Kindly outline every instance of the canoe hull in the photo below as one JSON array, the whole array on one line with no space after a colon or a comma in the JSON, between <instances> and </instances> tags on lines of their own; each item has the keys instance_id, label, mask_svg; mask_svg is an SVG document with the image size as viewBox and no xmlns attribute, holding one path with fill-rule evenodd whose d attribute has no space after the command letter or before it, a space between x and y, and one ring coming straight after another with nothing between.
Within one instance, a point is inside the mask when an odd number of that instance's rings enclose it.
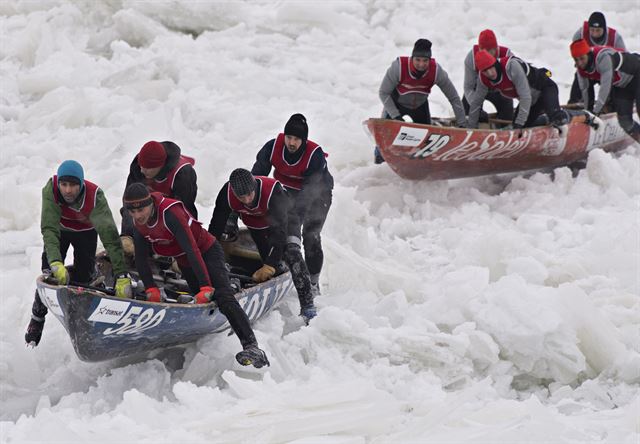
<instances>
[{"instance_id":1,"label":"canoe hull","mask_svg":"<svg viewBox=\"0 0 640 444\"><path fill-rule=\"evenodd\" d=\"M213 303L204 305L157 303L128 299L121 299L81 287L52 285L45 282L42 276L37 281L37 288L42 301L67 330L77 355L81 360L94 362L146 352L157 349L193 342L205 335L224 331L230 328L226 318ZM288 272L262 284L241 291L236 297L252 323L269 312L291 291L293 284Z\"/></svg>"},{"instance_id":2,"label":"canoe hull","mask_svg":"<svg viewBox=\"0 0 640 444\"><path fill-rule=\"evenodd\" d=\"M519 137L519 131L507 130L472 130L441 126L417 124L384 119L368 119L364 124L374 139L387 163L401 177L414 180L428 180L451 179L556 167L570 164L586 157L590 150L598 148L611 152L622 149L635 142L620 128L615 113L601 116L603 123L597 130L583 123L571 122L561 136L555 128L547 126L524 129Z\"/></svg>"}]
</instances>

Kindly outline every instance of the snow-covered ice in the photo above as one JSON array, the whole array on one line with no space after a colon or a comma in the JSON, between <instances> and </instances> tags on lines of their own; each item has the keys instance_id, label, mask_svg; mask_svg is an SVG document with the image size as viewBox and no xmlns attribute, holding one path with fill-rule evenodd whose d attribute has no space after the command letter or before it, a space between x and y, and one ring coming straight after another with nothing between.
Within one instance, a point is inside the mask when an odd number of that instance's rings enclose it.
<instances>
[{"instance_id":1,"label":"snow-covered ice","mask_svg":"<svg viewBox=\"0 0 640 444\"><path fill-rule=\"evenodd\" d=\"M362 1L188 2L4 0L0 2L0 191L0 286L0 439L4 442L131 442L372 443L481 442L638 443L640 434L640 147L632 146L617 156L593 150L586 168L575 178L567 168L541 173L434 182L411 182L398 178L386 165L372 166L372 146L360 122L381 112L376 89L394 57L409 53L417 37L432 39L434 54L461 92L463 59L481 29L494 28L500 42L531 63L551 69L565 101L574 75L568 45L574 32L593 10L602 10L632 51L640 51L640 6L636 0L583 2ZM197 159L200 219L208 223L217 192L234 167L250 167L257 150L278 132L295 111L307 115L311 138L325 146L336 182L333 207L323 234L326 258L318 316L309 327L301 327L295 295L255 326L259 341L270 356L272 367L257 371L236 365L237 338L211 335L186 348L96 364L80 362L62 326L50 316L39 348L25 349L24 340L42 248L39 226L40 190L62 160L73 158L84 164L86 176L104 188L116 216L130 160L146 140L172 140ZM433 115L453 115L444 96L437 91L430 97Z\"/></svg>"}]
</instances>

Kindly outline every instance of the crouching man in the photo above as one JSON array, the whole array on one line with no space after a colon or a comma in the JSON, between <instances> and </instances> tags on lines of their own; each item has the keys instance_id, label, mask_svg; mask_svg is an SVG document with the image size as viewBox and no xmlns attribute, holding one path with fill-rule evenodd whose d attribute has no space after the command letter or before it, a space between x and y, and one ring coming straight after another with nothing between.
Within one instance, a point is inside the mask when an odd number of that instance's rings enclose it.
<instances>
[{"instance_id":1,"label":"crouching man","mask_svg":"<svg viewBox=\"0 0 640 444\"><path fill-rule=\"evenodd\" d=\"M221 313L225 315L240 341L244 349L235 356L240 365L252 365L259 368L269 364L266 354L259 348L248 318L236 299L229 280L228 272L225 265L223 249L213 236L203 229L200 223L192 217L181 201L165 197L156 192L150 193L145 185L135 182L126 188L123 200L124 206L133 219L136 268L145 286L148 301L161 302L161 293L154 280L148 261L150 249L157 255L175 258L182 274L199 304L205 304L215 300Z\"/></svg>"},{"instance_id":2,"label":"crouching man","mask_svg":"<svg viewBox=\"0 0 640 444\"><path fill-rule=\"evenodd\" d=\"M115 288L116 297L131 297L131 281L127 272L122 248L115 223L106 198L102 190L95 184L85 179L82 166L75 160L66 160L59 167L56 175L49 179L42 192L41 230L44 243L44 251L42 255L42 271L48 273L61 285L68 285L72 279L76 284L88 285L93 277L98 235L111 259L116 280ZM37 346L41 339L47 308L42 302L36 290L32 311L32 317L25 335L26 344ZM70 246L73 246L74 254L73 270L71 274L64 265L64 260Z\"/></svg>"},{"instance_id":3,"label":"crouching man","mask_svg":"<svg viewBox=\"0 0 640 444\"><path fill-rule=\"evenodd\" d=\"M219 192L209 228L209 232L215 236L220 236L231 211L235 211L247 227L257 247L264 265L254 273L253 278L255 282L264 282L274 276L282 260L286 262L291 272L293 282L298 294L301 310L300 314L307 324L316 314L309 273L298 244L287 243L286 233L288 222L289 198L278 180L262 176L255 176L246 169L238 168L231 173L230 179Z\"/></svg>"}]
</instances>

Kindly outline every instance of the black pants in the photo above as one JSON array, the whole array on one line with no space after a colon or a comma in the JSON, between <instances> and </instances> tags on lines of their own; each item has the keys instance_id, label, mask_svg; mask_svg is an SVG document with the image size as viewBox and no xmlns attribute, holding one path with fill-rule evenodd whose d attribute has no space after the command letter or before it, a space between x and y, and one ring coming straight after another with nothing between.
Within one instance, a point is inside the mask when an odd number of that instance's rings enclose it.
<instances>
[{"instance_id":1,"label":"black pants","mask_svg":"<svg viewBox=\"0 0 640 444\"><path fill-rule=\"evenodd\" d=\"M568 102L569 104L581 102L583 101L582 94L578 82L578 76L577 71L574 75L574 79L572 85ZM588 79L589 84L588 89L588 94L589 106L590 110L592 110L594 105L595 99L595 94L594 85L599 82L593 81L595 80Z\"/></svg>"},{"instance_id":2,"label":"black pants","mask_svg":"<svg viewBox=\"0 0 640 444\"><path fill-rule=\"evenodd\" d=\"M495 106L497 113L496 118L506 120L512 121L514 113L513 100L504 96L497 91L489 91L485 99ZM468 116L470 106L465 96L463 96L462 101L465 112ZM488 114L481 109L479 122L488 122Z\"/></svg>"},{"instance_id":3,"label":"black pants","mask_svg":"<svg viewBox=\"0 0 640 444\"><path fill-rule=\"evenodd\" d=\"M301 253L299 245L290 244L285 247L283 258L288 267L291 272L293 282L297 292L301 307L304 308L313 304L313 297L311 293L311 285L309 271ZM253 240L255 242L263 262L265 261L269 254L270 245L269 236L269 229L257 230L253 229L249 229Z\"/></svg>"},{"instance_id":4,"label":"black pants","mask_svg":"<svg viewBox=\"0 0 640 444\"><path fill-rule=\"evenodd\" d=\"M555 82L546 76L540 79L536 87L540 89L541 93L537 101L531 106L527 120L524 127L529 127L536 126L541 123L536 121L542 114L546 114L550 122L559 124L566 123L567 119L567 115L561 108L559 102L559 95L558 88Z\"/></svg>"},{"instance_id":5,"label":"black pants","mask_svg":"<svg viewBox=\"0 0 640 444\"><path fill-rule=\"evenodd\" d=\"M78 232L61 230L60 243L60 252L63 263L65 259L70 246L74 247L74 259L73 268L71 271L71 279L75 282L86 284L92 279L95 271L95 258L97 247L97 231L93 230L81 231ZM42 256L42 271L50 270L50 265L44 250Z\"/></svg>"},{"instance_id":6,"label":"black pants","mask_svg":"<svg viewBox=\"0 0 640 444\"><path fill-rule=\"evenodd\" d=\"M97 233L94 229L85 231L71 231L61 230L60 235L60 252L63 264L70 246L74 247L74 260L73 267L70 271L70 279L76 283L87 284L91 281L95 271L95 258L97 246ZM46 306L42 303L36 289L32 310L32 314L37 317L42 318L46 315L48 311ZM42 256L42 272L50 270L50 265L44 250Z\"/></svg>"},{"instance_id":7,"label":"black pants","mask_svg":"<svg viewBox=\"0 0 640 444\"><path fill-rule=\"evenodd\" d=\"M215 242L207 251L202 254L203 259L213 286L215 290L213 297L221 313L225 315L234 331L240 340L243 346L256 343L256 339L248 318L246 314L234 296L234 292L230 284L229 275L225 265L224 253L222 248L218 242ZM200 285L193 270L189 267L180 267L181 272L188 284L192 293L197 294L200 290Z\"/></svg>"},{"instance_id":8,"label":"black pants","mask_svg":"<svg viewBox=\"0 0 640 444\"><path fill-rule=\"evenodd\" d=\"M302 228L302 239L304 247L304 255L306 264L310 275L315 275L321 272L323 265L324 257L321 240L321 232L325 222L332 203L332 194L330 190L329 192L312 202L304 216Z\"/></svg>"},{"instance_id":9,"label":"black pants","mask_svg":"<svg viewBox=\"0 0 640 444\"><path fill-rule=\"evenodd\" d=\"M263 263L265 263L269 255L271 247L271 234L269 228L263 229L254 229L248 228L250 234L257 248Z\"/></svg>"},{"instance_id":10,"label":"black pants","mask_svg":"<svg viewBox=\"0 0 640 444\"><path fill-rule=\"evenodd\" d=\"M425 124L431 124L431 118L430 114L429 103L427 99L424 104L415 109L407 108L394 102L399 111L401 116L405 116L406 115L410 116L414 123ZM385 110L383 113L383 118L387 119L391 119L391 117Z\"/></svg>"},{"instance_id":11,"label":"black pants","mask_svg":"<svg viewBox=\"0 0 640 444\"><path fill-rule=\"evenodd\" d=\"M640 125L633 121L633 107L635 103L637 113L640 118L640 55L636 54L630 54L624 53L622 63L620 67L620 71L634 76L631 82L625 88L613 87L611 93L620 126L637 141L640 141Z\"/></svg>"}]
</instances>

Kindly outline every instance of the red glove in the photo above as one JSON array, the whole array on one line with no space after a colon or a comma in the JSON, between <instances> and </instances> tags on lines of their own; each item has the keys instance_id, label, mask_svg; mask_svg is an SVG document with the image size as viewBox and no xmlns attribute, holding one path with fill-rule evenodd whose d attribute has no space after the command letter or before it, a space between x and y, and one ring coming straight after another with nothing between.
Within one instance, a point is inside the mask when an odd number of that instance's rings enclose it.
<instances>
[{"instance_id":1,"label":"red glove","mask_svg":"<svg viewBox=\"0 0 640 444\"><path fill-rule=\"evenodd\" d=\"M147 301L152 302L161 302L161 298L162 299L160 290L156 287L151 287L147 289L146 288L145 292L147 296Z\"/></svg>"},{"instance_id":2,"label":"red glove","mask_svg":"<svg viewBox=\"0 0 640 444\"><path fill-rule=\"evenodd\" d=\"M209 303L214 292L214 288L209 286L205 286L200 288L200 292L195 296L196 302L198 304L205 304Z\"/></svg>"}]
</instances>

